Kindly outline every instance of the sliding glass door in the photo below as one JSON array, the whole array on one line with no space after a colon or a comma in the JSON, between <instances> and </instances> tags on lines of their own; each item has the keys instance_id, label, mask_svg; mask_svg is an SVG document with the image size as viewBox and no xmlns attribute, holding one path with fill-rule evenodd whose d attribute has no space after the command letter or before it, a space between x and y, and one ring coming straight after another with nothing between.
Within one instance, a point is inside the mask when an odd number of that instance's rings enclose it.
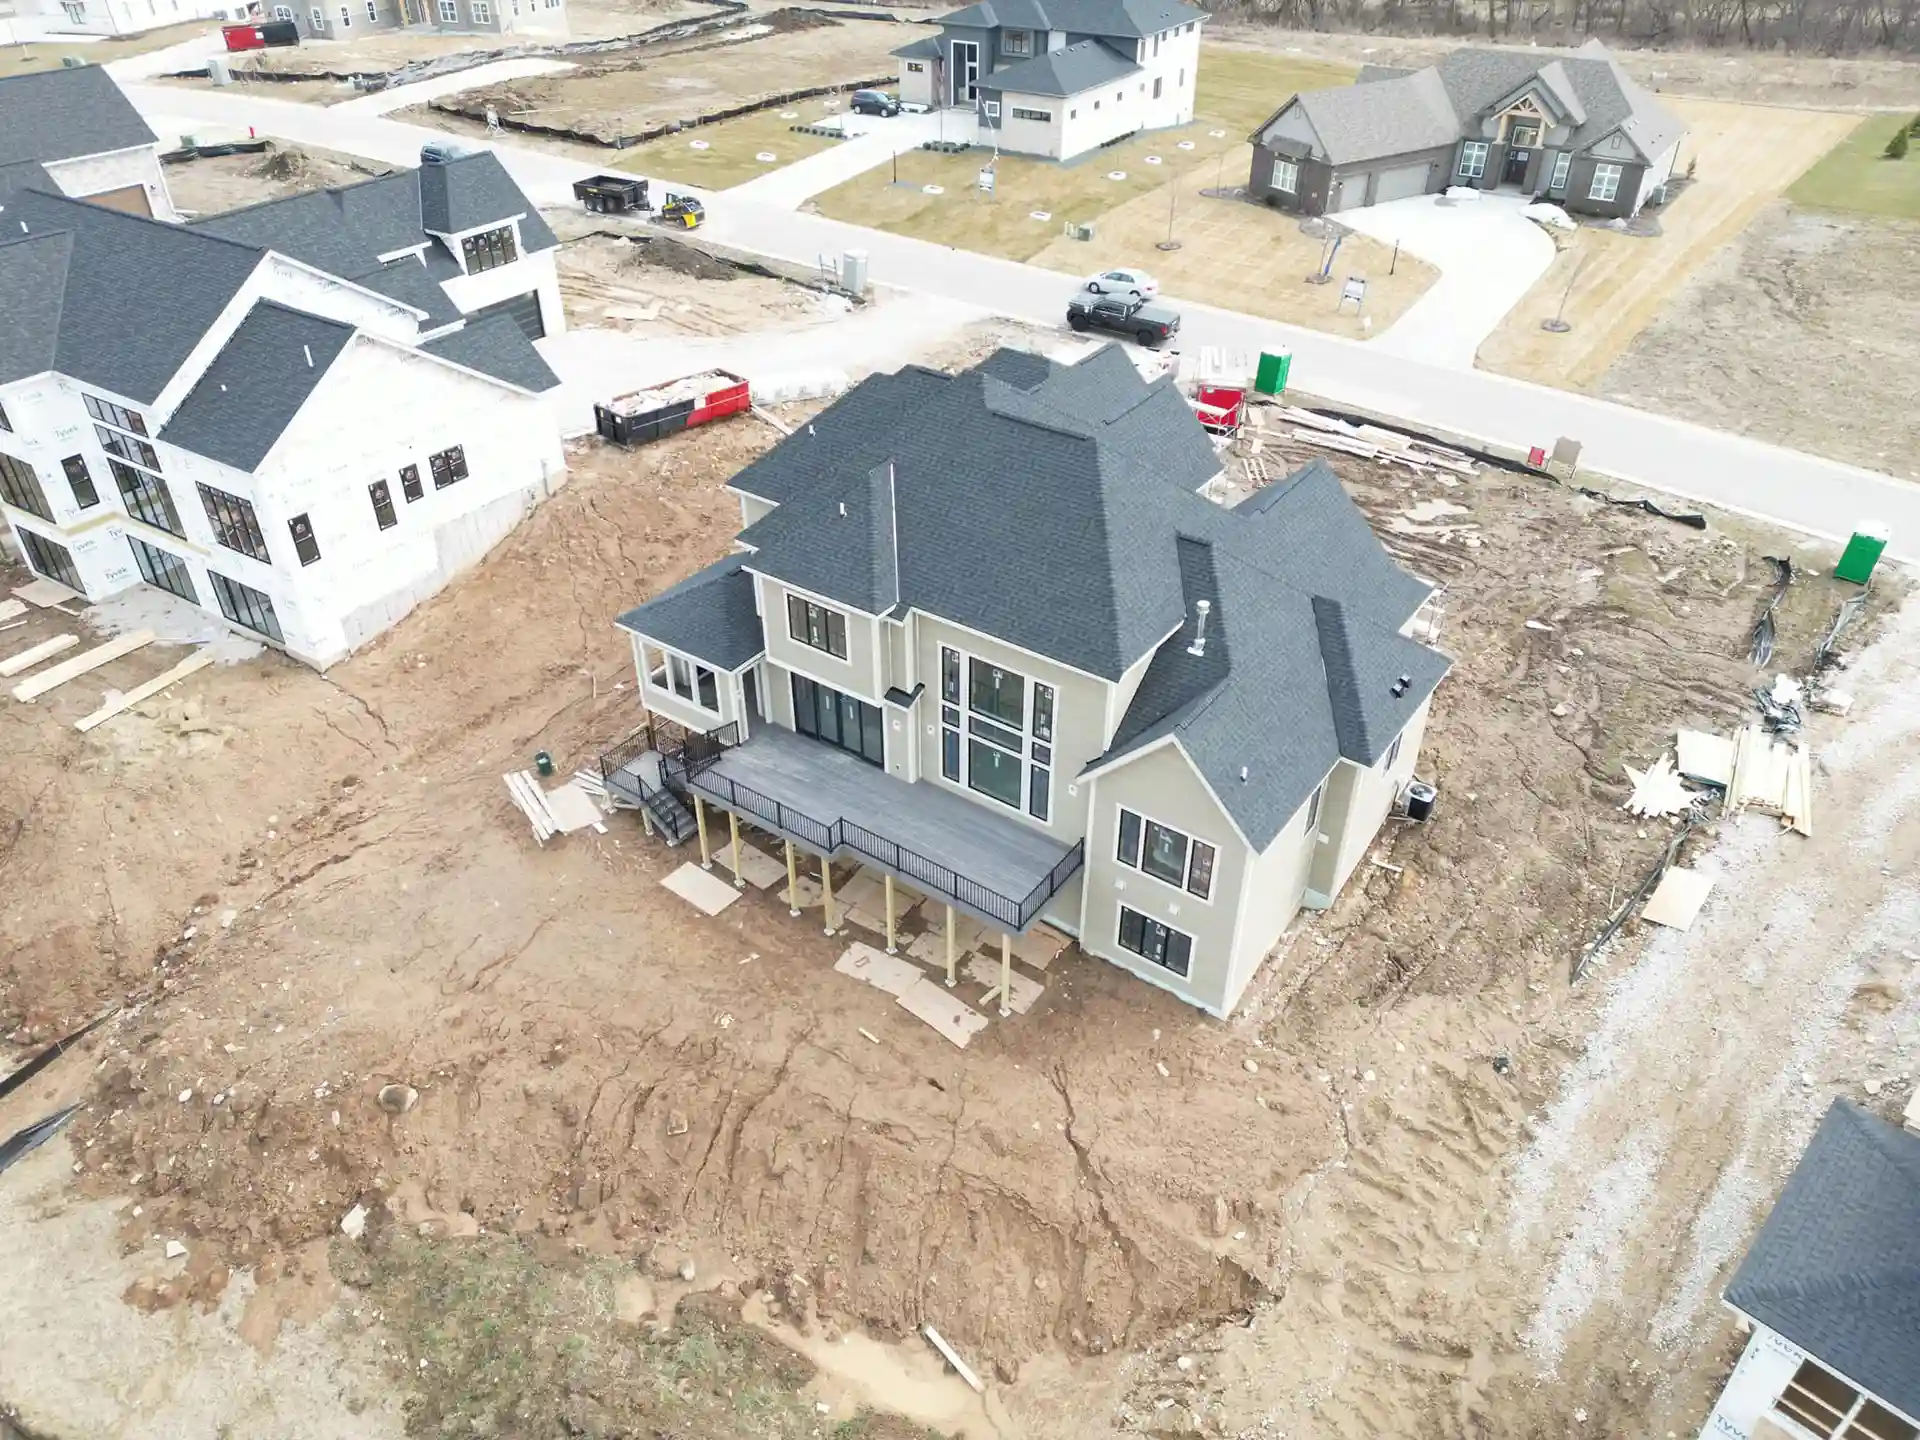
<instances>
[{"instance_id":1,"label":"sliding glass door","mask_svg":"<svg viewBox=\"0 0 1920 1440\"><path fill-rule=\"evenodd\" d=\"M794 673L792 683L796 731L846 750L876 766L884 766L885 756L882 712L875 706Z\"/></svg>"}]
</instances>

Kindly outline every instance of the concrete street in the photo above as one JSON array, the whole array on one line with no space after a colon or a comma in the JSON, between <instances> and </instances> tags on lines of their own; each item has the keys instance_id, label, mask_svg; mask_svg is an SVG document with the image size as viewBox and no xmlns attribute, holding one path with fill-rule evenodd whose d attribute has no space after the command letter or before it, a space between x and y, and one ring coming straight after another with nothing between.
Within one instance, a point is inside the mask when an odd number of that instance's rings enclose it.
<instances>
[{"instance_id":1,"label":"concrete street","mask_svg":"<svg viewBox=\"0 0 1920 1440\"><path fill-rule=\"evenodd\" d=\"M1561 435L1583 441L1586 465L1669 494L1772 520L1821 537L1842 538L1858 521L1877 520L1893 527L1891 553L1908 561L1920 556L1920 488L1862 469L1595 399L1482 372L1437 366L1358 342L1183 300L1182 346L1251 355L1263 349L1291 348L1294 386L1337 403L1365 407L1476 440L1520 446L1550 446ZM875 283L982 307L1028 322L1056 324L1062 317L1073 277L728 196L708 201L713 238L753 252L810 265L853 248L867 250ZM432 129L243 93L193 91L134 85L127 92L164 138L195 126L257 132L396 164L416 164L420 144L447 138ZM537 204L571 203L571 183L596 167L503 142L491 147ZM1755 405L1792 403L1791 396L1755 395Z\"/></svg>"}]
</instances>

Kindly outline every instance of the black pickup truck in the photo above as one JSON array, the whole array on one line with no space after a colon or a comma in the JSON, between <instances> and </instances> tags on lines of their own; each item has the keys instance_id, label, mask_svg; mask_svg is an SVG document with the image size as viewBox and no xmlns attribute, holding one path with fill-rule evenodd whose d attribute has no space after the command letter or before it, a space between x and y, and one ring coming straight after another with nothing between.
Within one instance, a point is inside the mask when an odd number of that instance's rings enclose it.
<instances>
[{"instance_id":1,"label":"black pickup truck","mask_svg":"<svg viewBox=\"0 0 1920 1440\"><path fill-rule=\"evenodd\" d=\"M1149 301L1137 301L1116 296L1077 295L1068 303L1067 322L1074 331L1102 329L1131 337L1147 348L1155 348L1178 333L1181 317L1172 310Z\"/></svg>"}]
</instances>

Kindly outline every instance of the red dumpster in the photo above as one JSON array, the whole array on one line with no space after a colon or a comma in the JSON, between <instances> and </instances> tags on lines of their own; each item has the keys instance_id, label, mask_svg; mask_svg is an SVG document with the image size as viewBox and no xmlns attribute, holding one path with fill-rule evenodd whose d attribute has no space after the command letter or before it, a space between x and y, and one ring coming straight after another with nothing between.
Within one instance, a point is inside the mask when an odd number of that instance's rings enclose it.
<instances>
[{"instance_id":1,"label":"red dumpster","mask_svg":"<svg viewBox=\"0 0 1920 1440\"><path fill-rule=\"evenodd\" d=\"M222 27L222 34L226 49L230 52L236 52L265 48L265 40L257 26L250 24L236 24Z\"/></svg>"}]
</instances>

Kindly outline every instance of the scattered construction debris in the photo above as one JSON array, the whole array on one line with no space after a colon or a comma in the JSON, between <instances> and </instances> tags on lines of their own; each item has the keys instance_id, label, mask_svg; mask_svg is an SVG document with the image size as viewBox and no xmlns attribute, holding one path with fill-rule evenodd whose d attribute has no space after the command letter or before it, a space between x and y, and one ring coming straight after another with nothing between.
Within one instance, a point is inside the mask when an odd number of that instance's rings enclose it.
<instances>
[{"instance_id":1,"label":"scattered construction debris","mask_svg":"<svg viewBox=\"0 0 1920 1440\"><path fill-rule=\"evenodd\" d=\"M1689 929L1713 887L1714 880L1692 869L1675 865L1668 868L1648 899L1641 916L1647 921L1683 931Z\"/></svg>"},{"instance_id":2,"label":"scattered construction debris","mask_svg":"<svg viewBox=\"0 0 1920 1440\"><path fill-rule=\"evenodd\" d=\"M1802 728L1804 721L1800 706L1804 697L1802 685L1791 676L1778 675L1770 687L1754 689L1753 694L1761 711L1765 728L1772 733L1783 735L1795 734Z\"/></svg>"},{"instance_id":3,"label":"scattered construction debris","mask_svg":"<svg viewBox=\"0 0 1920 1440\"><path fill-rule=\"evenodd\" d=\"M1771 737L1759 726L1745 726L1735 739L1735 759L1725 804L1727 814L1737 814L1750 809L1779 816L1787 827L1803 835L1811 835L1811 753L1803 746Z\"/></svg>"},{"instance_id":4,"label":"scattered construction debris","mask_svg":"<svg viewBox=\"0 0 1920 1440\"><path fill-rule=\"evenodd\" d=\"M543 845L553 835L588 828L605 834L604 816L591 792L576 779L544 792L530 770L502 775L511 797L531 824L538 844Z\"/></svg>"},{"instance_id":5,"label":"scattered construction debris","mask_svg":"<svg viewBox=\"0 0 1920 1440\"><path fill-rule=\"evenodd\" d=\"M728 882L703 869L695 862L687 862L662 880L662 885L707 915L717 915L739 899L740 891Z\"/></svg>"},{"instance_id":6,"label":"scattered construction debris","mask_svg":"<svg viewBox=\"0 0 1920 1440\"><path fill-rule=\"evenodd\" d=\"M1680 774L1690 779L1726 789L1732 782L1735 756L1735 742L1718 736L1682 728L1677 735L1677 768Z\"/></svg>"},{"instance_id":7,"label":"scattered construction debris","mask_svg":"<svg viewBox=\"0 0 1920 1440\"><path fill-rule=\"evenodd\" d=\"M1764 558L1776 568L1776 583L1750 634L1749 659L1754 665L1764 667L1770 663L1775 643L1775 613L1793 580L1794 572L1791 558L1768 555Z\"/></svg>"},{"instance_id":8,"label":"scattered construction debris","mask_svg":"<svg viewBox=\"0 0 1920 1440\"><path fill-rule=\"evenodd\" d=\"M213 663L214 657L211 650L203 648L151 679L114 698L104 701L101 707L75 723L75 729L87 732L142 702L153 697L184 678Z\"/></svg>"},{"instance_id":9,"label":"scattered construction debris","mask_svg":"<svg viewBox=\"0 0 1920 1440\"><path fill-rule=\"evenodd\" d=\"M1601 929L1574 961L1571 968L1571 982L1578 983L1593 960L1609 944L1664 877L1698 822L1698 813L1689 811L1639 885L1617 906Z\"/></svg>"},{"instance_id":10,"label":"scattered construction debris","mask_svg":"<svg viewBox=\"0 0 1920 1440\"><path fill-rule=\"evenodd\" d=\"M1354 423L1301 407L1287 407L1282 413L1292 424L1291 437L1309 444L1392 465L1400 465L1420 471L1443 470L1465 475L1475 474L1475 466L1464 452L1407 434L1369 424Z\"/></svg>"},{"instance_id":11,"label":"scattered construction debris","mask_svg":"<svg viewBox=\"0 0 1920 1440\"><path fill-rule=\"evenodd\" d=\"M1837 660L1837 645L1841 634L1864 609L1870 594L1870 585L1847 597L1842 601L1833 623L1824 635L1815 650L1811 666L1811 674L1816 680Z\"/></svg>"},{"instance_id":12,"label":"scattered construction debris","mask_svg":"<svg viewBox=\"0 0 1920 1440\"><path fill-rule=\"evenodd\" d=\"M923 1334L960 1377L977 1393L984 1393L984 1387L978 1376L958 1355L930 1323L923 1326Z\"/></svg>"},{"instance_id":13,"label":"scattered construction debris","mask_svg":"<svg viewBox=\"0 0 1920 1440\"><path fill-rule=\"evenodd\" d=\"M1649 818L1670 816L1690 810L1700 794L1687 788L1669 755L1663 752L1657 761L1644 772L1629 766L1624 768L1635 789L1622 808L1633 814Z\"/></svg>"},{"instance_id":14,"label":"scattered construction debris","mask_svg":"<svg viewBox=\"0 0 1920 1440\"><path fill-rule=\"evenodd\" d=\"M151 644L157 638L151 630L140 630L116 638L37 674L13 687L12 694L17 701L27 702L103 665Z\"/></svg>"}]
</instances>

